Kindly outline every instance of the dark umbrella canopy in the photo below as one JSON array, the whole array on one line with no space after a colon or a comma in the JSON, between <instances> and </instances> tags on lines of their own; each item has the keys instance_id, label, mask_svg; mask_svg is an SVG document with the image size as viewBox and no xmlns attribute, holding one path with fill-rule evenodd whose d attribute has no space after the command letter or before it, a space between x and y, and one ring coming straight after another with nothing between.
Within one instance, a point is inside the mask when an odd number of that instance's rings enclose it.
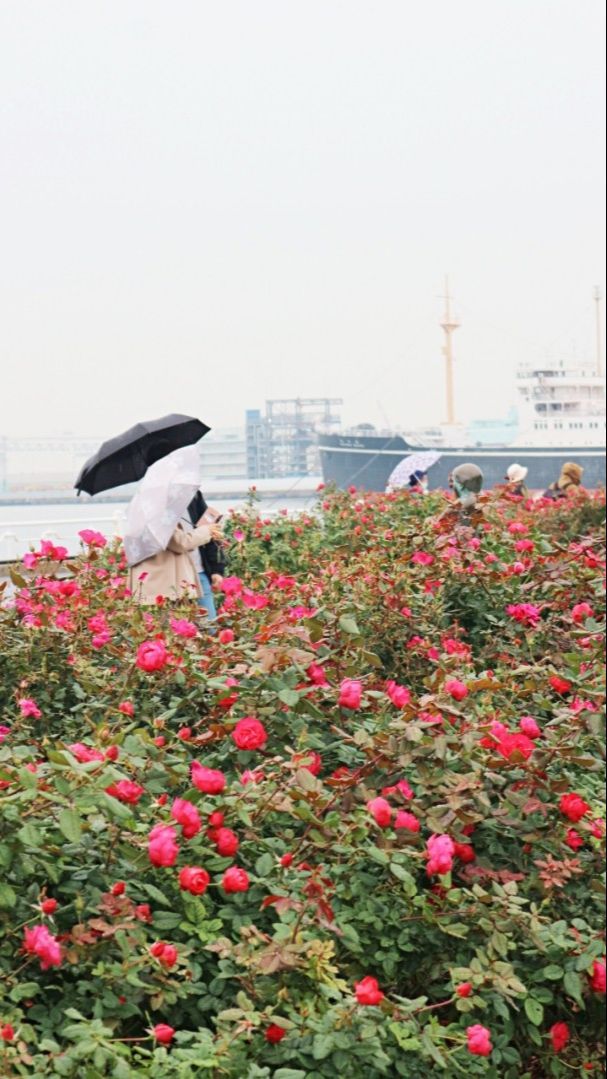
<instances>
[{"instance_id":1,"label":"dark umbrella canopy","mask_svg":"<svg viewBox=\"0 0 607 1079\"><path fill-rule=\"evenodd\" d=\"M103 443L99 449L84 465L75 483L78 492L84 491L91 495L139 480L143 477L150 465L175 450L197 442L211 429L196 418L178 414L170 414L159 419L137 424L127 431Z\"/></svg>"}]
</instances>

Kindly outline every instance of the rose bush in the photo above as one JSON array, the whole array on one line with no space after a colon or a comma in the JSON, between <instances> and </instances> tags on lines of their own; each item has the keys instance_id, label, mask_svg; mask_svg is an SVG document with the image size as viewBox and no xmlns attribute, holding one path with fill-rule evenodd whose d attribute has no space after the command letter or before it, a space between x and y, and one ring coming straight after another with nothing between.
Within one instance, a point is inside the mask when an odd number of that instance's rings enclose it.
<instances>
[{"instance_id":1,"label":"rose bush","mask_svg":"<svg viewBox=\"0 0 607 1079\"><path fill-rule=\"evenodd\" d=\"M605 984L603 739L603 499L600 495L547 506L490 497L469 526L443 511L443 497L323 492L317 513L265 520L252 512L232 515L231 576L223 582L218 633L210 637L191 606L137 608L128 593L121 551L92 532L78 559L49 544L26 556L0 611L0 1074L8 1076L225 1077L229 1079L322 1079L348 1073L355 1077L444 1075L557 1076L601 1070Z\"/></svg>"}]
</instances>

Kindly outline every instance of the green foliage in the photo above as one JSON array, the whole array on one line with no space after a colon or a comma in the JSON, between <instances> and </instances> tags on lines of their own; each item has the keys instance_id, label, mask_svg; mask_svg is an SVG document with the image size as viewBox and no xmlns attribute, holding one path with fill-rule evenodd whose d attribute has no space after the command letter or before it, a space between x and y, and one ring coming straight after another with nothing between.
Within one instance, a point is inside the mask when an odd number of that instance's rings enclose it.
<instances>
[{"instance_id":1,"label":"green foliage","mask_svg":"<svg viewBox=\"0 0 607 1079\"><path fill-rule=\"evenodd\" d=\"M25 1076L286 1079L458 1076L564 1076L600 1060L604 1017L594 964L603 960L602 760L604 721L601 497L543 507L489 498L474 521L462 522L447 511L442 498L325 493L314 514L263 520L251 509L230 519L231 558L219 623L234 634L184 636L178 619L197 620L195 609L136 608L127 593L120 550L93 546L68 564L42 560L16 574L14 595L0 615L0 823L0 1028L11 1026L0 1045L0 1075ZM24 950L24 930L44 924L61 947L61 963L42 970L39 957ZM173 825L179 851L173 866L153 866L148 855L149 832L156 824ZM431 835L448 835L456 845L451 873L428 875L426 844ZM255 750L238 749L232 736L236 722L249 715L262 721L268 740ZM206 794L191 784L193 760L225 773L223 793ZM188 840L170 813L175 797L197 808L203 827ZM140 644L160 638L168 655L157 671L145 672L136 662ZM210 815L219 811L240 842L236 854L220 854ZM183 866L203 866L211 878L205 894L193 895L179 886ZM477 1023L491 1031L492 1055L477 1057L467 1050L466 1028ZM358 1003L354 986L366 976L375 977L384 996L375 1007ZM222 875L231 864L246 869L250 887L235 894L222 889ZM559 799L575 791L589 807L577 822L564 815ZM391 803L390 826L377 825L366 804L378 796ZM339 705L342 681L360 683L360 707ZM548 1034L555 1021L568 1023L570 1041L556 1053ZM176 948L176 960L165 966L151 950L160 940ZM159 1022L175 1029L166 1047L150 1033ZM541 734L530 738L519 728L522 716L534 717ZM110 792L126 780L138 786L130 801ZM419 828L395 827L397 811L414 815ZM448 688L450 679L463 684L467 694L458 700Z\"/></svg>"}]
</instances>

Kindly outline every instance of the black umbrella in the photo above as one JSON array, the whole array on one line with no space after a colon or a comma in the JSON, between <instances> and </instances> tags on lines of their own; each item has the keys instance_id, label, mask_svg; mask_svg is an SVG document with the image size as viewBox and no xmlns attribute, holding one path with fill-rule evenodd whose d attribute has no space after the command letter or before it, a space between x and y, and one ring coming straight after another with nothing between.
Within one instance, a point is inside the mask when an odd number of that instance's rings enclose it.
<instances>
[{"instance_id":1,"label":"black umbrella","mask_svg":"<svg viewBox=\"0 0 607 1079\"><path fill-rule=\"evenodd\" d=\"M171 414L159 419L137 424L127 431L103 443L99 449L83 466L75 484L79 494L83 490L91 495L141 479L151 464L177 449L197 442L211 429L196 418L178 414Z\"/></svg>"}]
</instances>

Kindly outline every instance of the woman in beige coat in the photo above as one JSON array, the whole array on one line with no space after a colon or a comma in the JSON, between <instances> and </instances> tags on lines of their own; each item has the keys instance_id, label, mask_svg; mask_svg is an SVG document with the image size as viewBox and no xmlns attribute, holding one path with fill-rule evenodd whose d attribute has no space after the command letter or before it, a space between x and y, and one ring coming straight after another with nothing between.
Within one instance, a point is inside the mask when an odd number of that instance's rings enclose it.
<instances>
[{"instance_id":1,"label":"woman in beige coat","mask_svg":"<svg viewBox=\"0 0 607 1079\"><path fill-rule=\"evenodd\" d=\"M201 589L197 570L191 555L199 546L203 546L212 540L219 541L222 536L221 529L215 525L200 525L189 531L178 524L165 550L145 559L133 566L129 567L128 586L136 600L142 604L154 604L159 596L170 601L177 601L185 597L200 598Z\"/></svg>"}]
</instances>

